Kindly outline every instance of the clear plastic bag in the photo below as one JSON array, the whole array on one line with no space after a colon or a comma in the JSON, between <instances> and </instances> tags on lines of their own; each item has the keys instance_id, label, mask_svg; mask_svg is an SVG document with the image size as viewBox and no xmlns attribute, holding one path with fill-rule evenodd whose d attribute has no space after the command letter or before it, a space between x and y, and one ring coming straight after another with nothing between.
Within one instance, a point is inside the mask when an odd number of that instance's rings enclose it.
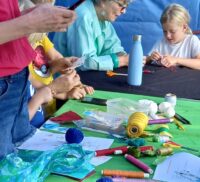
<instances>
[{"instance_id":1,"label":"clear plastic bag","mask_svg":"<svg viewBox=\"0 0 200 182\"><path fill-rule=\"evenodd\" d=\"M123 122L124 121L123 118L120 117L112 114L110 113L105 112L101 111L86 111L82 114L84 114L86 120L91 120L95 121L94 120L98 121L98 123L104 126L106 126L110 127L114 129L119 127Z\"/></svg>"},{"instance_id":2,"label":"clear plastic bag","mask_svg":"<svg viewBox=\"0 0 200 182\"><path fill-rule=\"evenodd\" d=\"M100 111L87 111L83 113L85 115L85 119L74 122L79 128L93 130L95 131L109 134L114 135L124 136L125 134L124 119L112 114Z\"/></svg>"},{"instance_id":3,"label":"clear plastic bag","mask_svg":"<svg viewBox=\"0 0 200 182\"><path fill-rule=\"evenodd\" d=\"M121 98L117 98L115 99L111 99L107 100L107 112L113 114L114 114L118 116L127 120L132 113L137 112L143 112L147 114L148 114L148 107L142 106L136 101L130 100L131 99Z\"/></svg>"}]
</instances>

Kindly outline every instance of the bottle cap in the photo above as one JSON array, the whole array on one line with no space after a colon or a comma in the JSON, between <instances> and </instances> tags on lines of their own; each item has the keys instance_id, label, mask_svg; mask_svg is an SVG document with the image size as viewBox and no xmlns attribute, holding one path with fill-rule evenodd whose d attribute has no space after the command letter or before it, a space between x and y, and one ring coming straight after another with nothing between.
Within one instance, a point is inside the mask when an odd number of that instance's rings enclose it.
<instances>
[{"instance_id":1,"label":"bottle cap","mask_svg":"<svg viewBox=\"0 0 200 182\"><path fill-rule=\"evenodd\" d=\"M134 41L141 41L142 35L134 35L133 38Z\"/></svg>"},{"instance_id":2,"label":"bottle cap","mask_svg":"<svg viewBox=\"0 0 200 182\"><path fill-rule=\"evenodd\" d=\"M165 101L170 103L174 108L176 105L177 98L175 94L169 93L168 92L165 96Z\"/></svg>"}]
</instances>

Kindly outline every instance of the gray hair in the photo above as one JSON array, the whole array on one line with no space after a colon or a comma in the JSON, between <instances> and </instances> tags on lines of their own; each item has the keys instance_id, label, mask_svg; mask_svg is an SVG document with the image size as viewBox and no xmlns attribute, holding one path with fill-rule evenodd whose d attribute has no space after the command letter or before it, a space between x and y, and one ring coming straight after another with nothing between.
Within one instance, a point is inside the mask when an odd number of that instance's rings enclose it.
<instances>
[{"instance_id":1,"label":"gray hair","mask_svg":"<svg viewBox=\"0 0 200 182\"><path fill-rule=\"evenodd\" d=\"M97 5L101 4L103 2L112 1L110 0L92 0L93 3ZM135 0L125 0L127 3L128 4L134 1Z\"/></svg>"}]
</instances>

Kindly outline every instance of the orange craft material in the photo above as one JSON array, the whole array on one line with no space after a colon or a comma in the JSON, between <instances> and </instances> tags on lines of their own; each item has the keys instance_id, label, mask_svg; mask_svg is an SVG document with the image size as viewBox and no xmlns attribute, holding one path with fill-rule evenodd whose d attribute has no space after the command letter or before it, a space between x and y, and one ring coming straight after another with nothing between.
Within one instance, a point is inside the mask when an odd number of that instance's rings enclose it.
<instances>
[{"instance_id":1,"label":"orange craft material","mask_svg":"<svg viewBox=\"0 0 200 182\"><path fill-rule=\"evenodd\" d=\"M149 174L148 173L140 172L132 171L116 170L112 170L104 169L106 170L102 170L102 174L105 176L116 176L120 177L135 178L148 178L149 176Z\"/></svg>"},{"instance_id":2,"label":"orange craft material","mask_svg":"<svg viewBox=\"0 0 200 182\"><path fill-rule=\"evenodd\" d=\"M112 77L117 75L120 76L127 76L127 74L121 73L117 73L112 71L108 71L106 72L107 76Z\"/></svg>"}]
</instances>

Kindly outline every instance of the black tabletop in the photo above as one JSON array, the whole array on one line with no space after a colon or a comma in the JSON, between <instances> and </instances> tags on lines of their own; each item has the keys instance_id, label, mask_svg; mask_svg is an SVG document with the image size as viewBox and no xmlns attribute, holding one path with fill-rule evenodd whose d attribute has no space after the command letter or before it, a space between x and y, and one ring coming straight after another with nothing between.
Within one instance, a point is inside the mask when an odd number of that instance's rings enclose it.
<instances>
[{"instance_id":1,"label":"black tabletop","mask_svg":"<svg viewBox=\"0 0 200 182\"><path fill-rule=\"evenodd\" d=\"M85 84L92 86L96 89L100 90L120 92L146 95L155 96L159 96L163 97L167 93L174 93L178 98L200 99L200 71L191 69L184 67L177 67L174 69L170 69L158 66L152 65L148 65L144 67L144 70L149 70L154 73L143 73L143 78L141 86L132 86L128 85L127 80L127 76L118 76L108 77L105 71L80 71L78 72L81 78L81 81ZM113 72L122 73L127 73L127 68L118 68Z\"/></svg>"}]
</instances>

